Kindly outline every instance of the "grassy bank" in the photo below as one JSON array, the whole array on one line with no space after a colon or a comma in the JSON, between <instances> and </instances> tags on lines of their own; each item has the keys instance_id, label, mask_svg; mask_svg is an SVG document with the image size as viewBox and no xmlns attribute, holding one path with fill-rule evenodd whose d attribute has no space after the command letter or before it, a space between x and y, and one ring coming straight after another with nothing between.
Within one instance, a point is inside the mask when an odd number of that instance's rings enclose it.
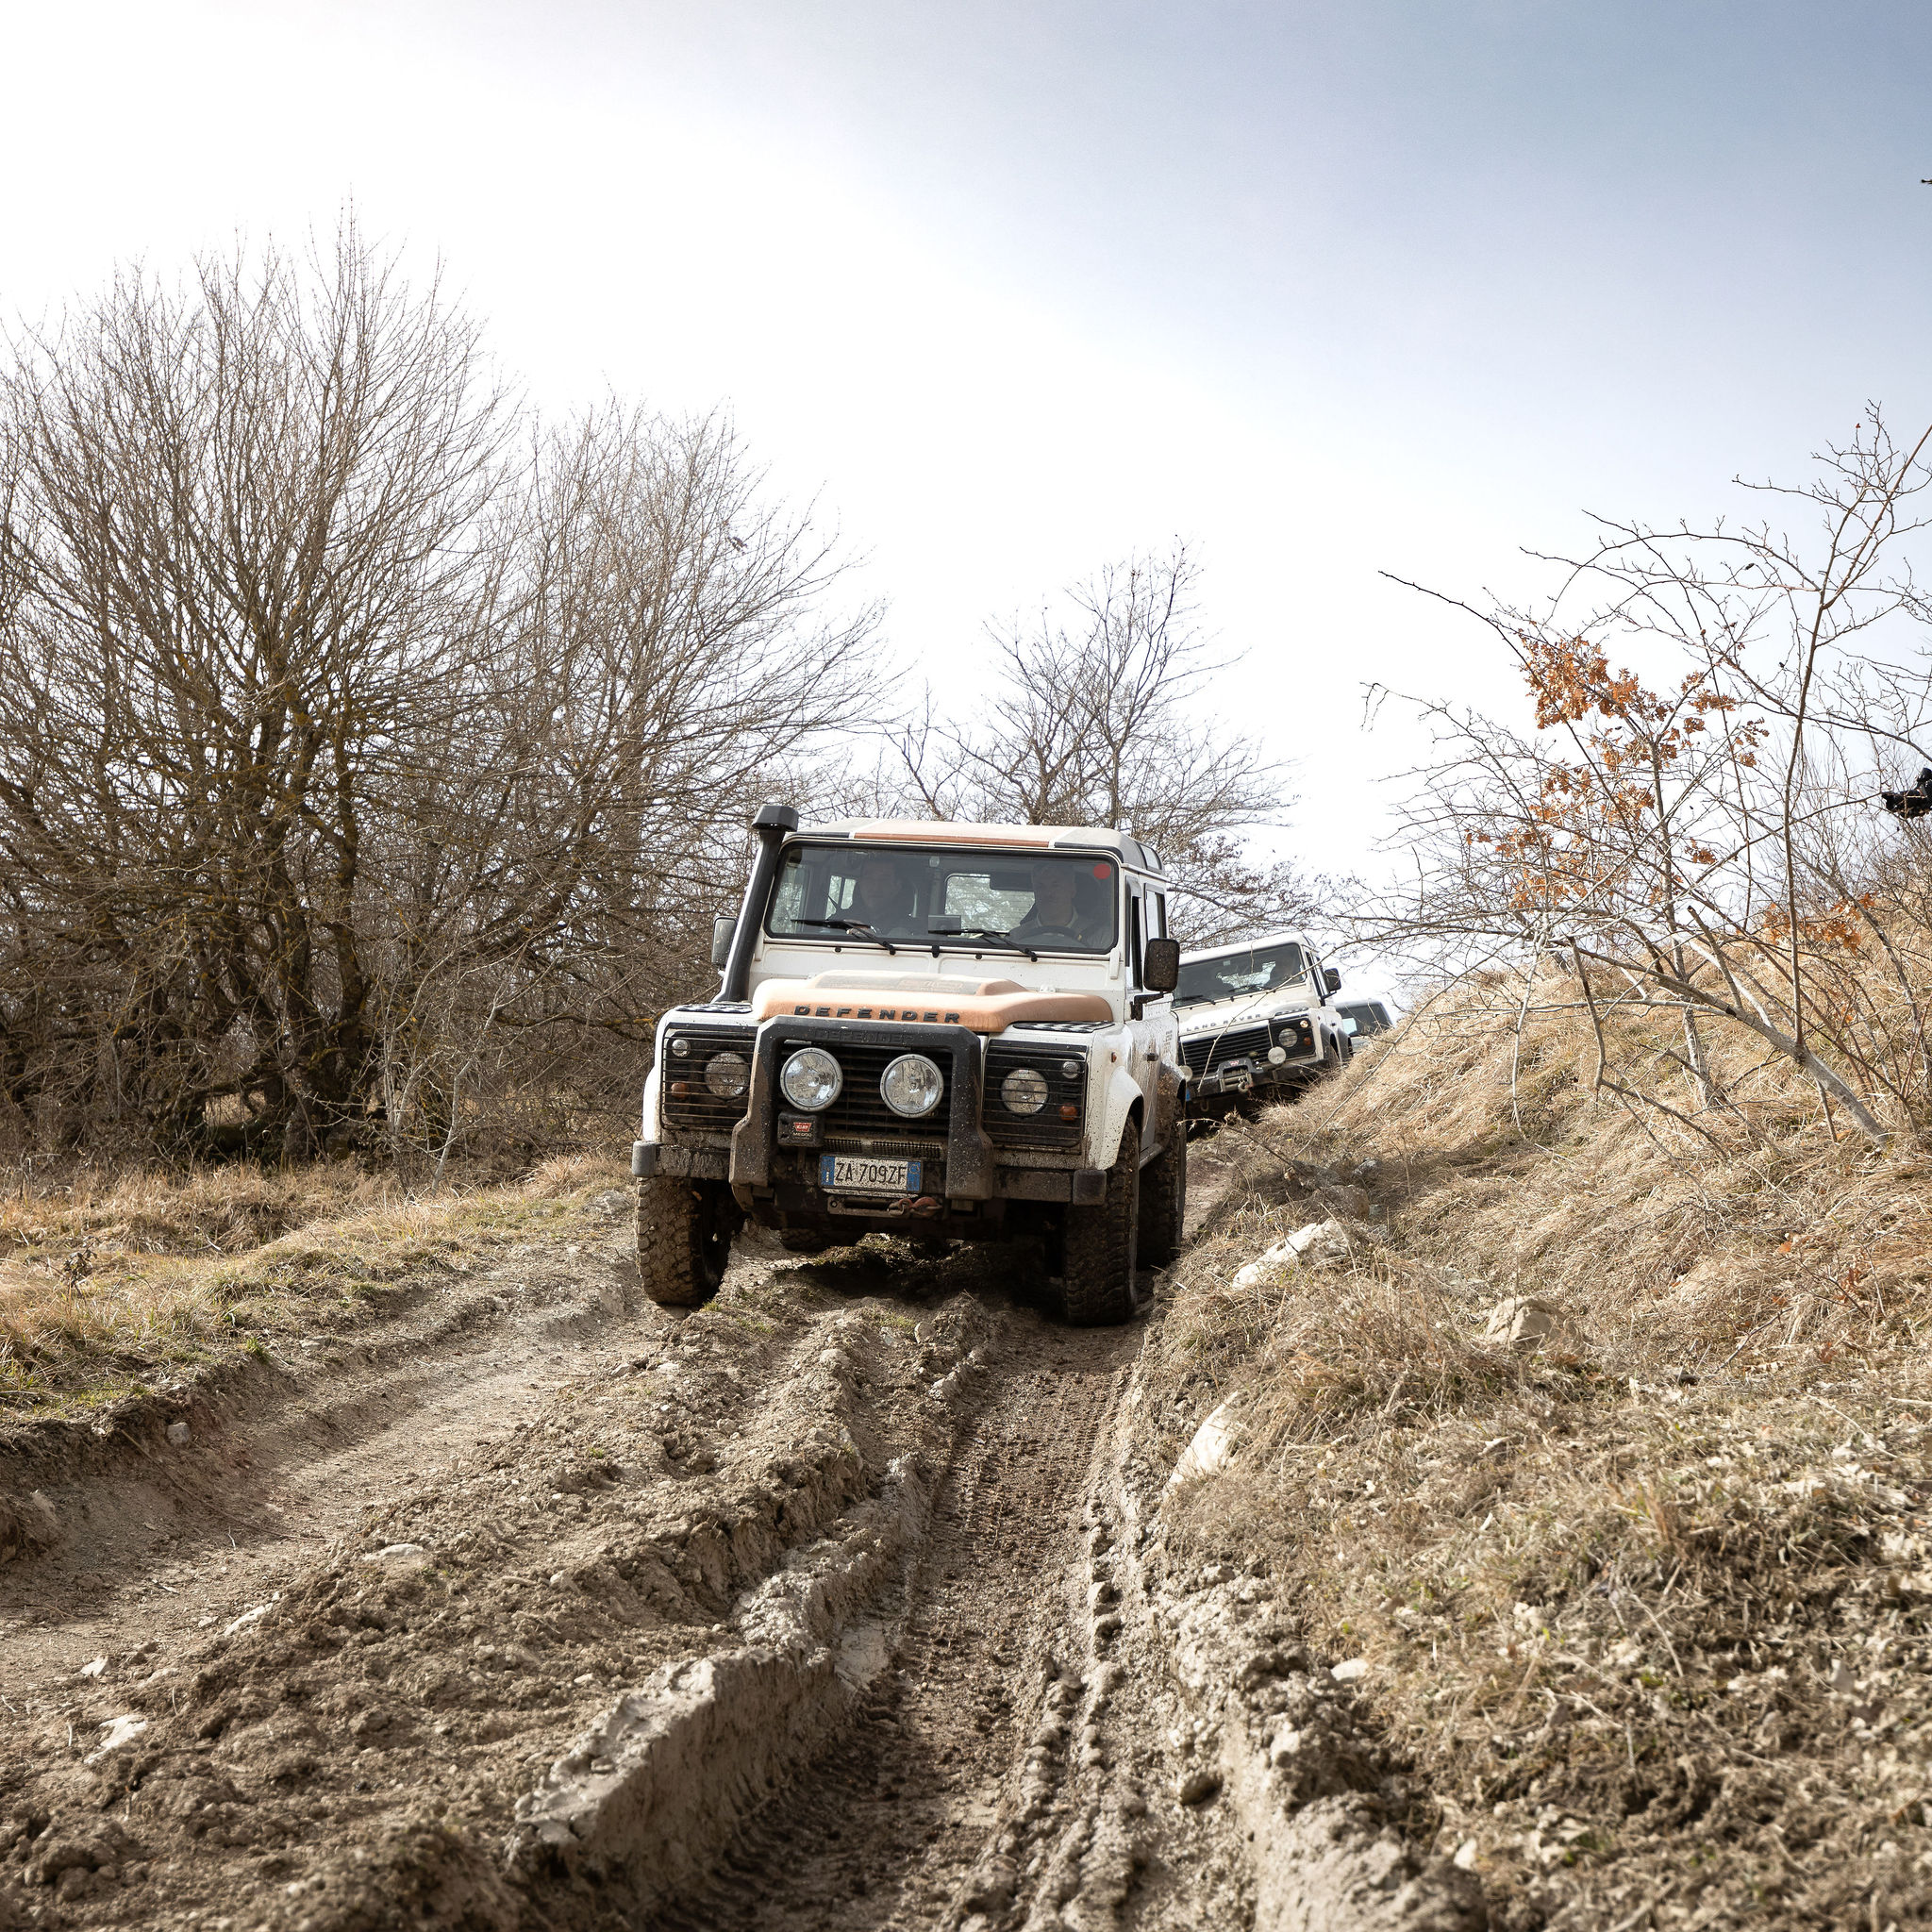
<instances>
[{"instance_id":1,"label":"grassy bank","mask_svg":"<svg viewBox=\"0 0 1932 1932\"><path fill-rule=\"evenodd\" d=\"M150 1378L236 1351L353 1326L381 1308L385 1293L431 1268L460 1268L533 1236L560 1237L596 1218L596 1204L629 1183L621 1162L580 1155L546 1162L517 1182L458 1179L436 1191L408 1192L390 1179L331 1165L276 1173L236 1166L181 1176L142 1172L36 1190L20 1182L0 1208L0 1416L37 1414L109 1400Z\"/></svg>"},{"instance_id":2,"label":"grassy bank","mask_svg":"<svg viewBox=\"0 0 1932 1932\"><path fill-rule=\"evenodd\" d=\"M1170 1537L1189 1559L1233 1560L1274 1573L1327 1655L1359 1658L1389 1739L1420 1773L1419 1824L1485 1879L1498 1926L1910 1924L1930 1908L1932 1518L1932 1381L1921 1335L1932 1307L1932 1168L1915 1151L1881 1153L1835 1138L1813 1094L1722 1070L1741 1102L1701 1131L1594 1098L1589 1028L1548 985L1520 1030L1480 991L1361 1059L1344 1079L1224 1139L1238 1181L1183 1269L1152 1347L1163 1450L1176 1457L1207 1412L1232 1397L1241 1444L1228 1468L1169 1499ZM1333 1216L1348 1233L1346 1258L1239 1271L1290 1229Z\"/></svg>"}]
</instances>

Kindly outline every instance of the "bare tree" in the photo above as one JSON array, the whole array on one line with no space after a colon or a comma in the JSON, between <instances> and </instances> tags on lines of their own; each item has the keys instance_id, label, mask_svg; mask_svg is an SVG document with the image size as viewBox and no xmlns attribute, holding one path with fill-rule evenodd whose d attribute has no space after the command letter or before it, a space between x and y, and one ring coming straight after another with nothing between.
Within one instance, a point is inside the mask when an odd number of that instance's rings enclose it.
<instances>
[{"instance_id":1,"label":"bare tree","mask_svg":"<svg viewBox=\"0 0 1932 1932\"><path fill-rule=\"evenodd\" d=\"M1159 851L1181 887L1174 910L1176 930L1200 942L1307 918L1318 909L1322 888L1290 864L1254 859L1246 834L1279 823L1293 801L1284 791L1286 773L1252 738L1202 712L1200 702L1229 666L1198 627L1195 599L1200 569L1179 543L1165 556L1109 566L1066 593L1067 613L992 630L998 681L984 724L974 727L936 719L929 696L923 717L895 735L893 766L882 789L907 792L918 809L934 816L1026 824L1090 824L1126 828Z\"/></svg>"},{"instance_id":2,"label":"bare tree","mask_svg":"<svg viewBox=\"0 0 1932 1932\"><path fill-rule=\"evenodd\" d=\"M303 1157L330 1133L385 1120L391 1144L447 1150L482 1079L595 1080L600 1059L633 1074L655 1001L688 987L755 778L806 756L816 734L853 721L874 610L824 617L840 570L832 541L772 506L726 424L673 424L614 405L545 432L481 375L477 328L430 287L414 291L346 230L326 260L205 260L181 294L134 275L55 333L20 339L0 388L0 1083L33 1119L176 1147L207 1144L212 1107L239 1108L246 1140Z\"/></svg>"},{"instance_id":3,"label":"bare tree","mask_svg":"<svg viewBox=\"0 0 1932 1932\"><path fill-rule=\"evenodd\" d=\"M1558 955L1574 962L1599 1040L1597 1085L1650 1108L1684 1114L1662 1095L1652 1035L1619 1035L1605 1013L1662 1008L1679 1015L1684 1051L1665 1057L1682 1076L1691 1114L1736 1108L1710 1070L1702 1025L1731 1028L1801 1072L1869 1138L1932 1114L1924 1023L1924 874L1885 846L1878 784L1924 732L1932 692L1917 644L1927 613L1910 572L1911 540L1924 528L1925 440L1898 447L1874 412L1851 443L1826 451L1817 481L1799 491L1758 489L1807 511L1811 533L1796 538L1774 526L1600 525L1602 541L1566 565L1565 591L1546 611L1498 610L1484 618L1522 671L1535 707L1535 735L1429 705L1442 752L1421 774L1406 841L1418 870L1406 889L1362 909L1361 936L1414 943L1442 965ZM1674 681L1659 689L1610 665L1609 648L1674 662ZM1593 588L1601 599L1586 611L1571 608Z\"/></svg>"}]
</instances>

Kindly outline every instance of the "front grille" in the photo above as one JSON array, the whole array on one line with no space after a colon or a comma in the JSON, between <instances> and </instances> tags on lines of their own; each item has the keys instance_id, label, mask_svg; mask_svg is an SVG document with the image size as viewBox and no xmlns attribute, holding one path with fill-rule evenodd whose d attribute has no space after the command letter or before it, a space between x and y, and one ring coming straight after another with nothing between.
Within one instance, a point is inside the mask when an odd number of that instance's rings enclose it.
<instances>
[{"instance_id":1,"label":"front grille","mask_svg":"<svg viewBox=\"0 0 1932 1932\"><path fill-rule=\"evenodd\" d=\"M712 1132L728 1132L746 1114L750 1090L734 1098L724 1098L712 1093L705 1084L705 1068L715 1054L728 1049L736 1052L750 1065L754 1050L754 1036L745 1029L678 1025L667 1034L660 1070L660 1105L666 1125ZM685 1058L673 1055L669 1050L673 1039L689 1040L691 1051ZM672 1092L674 1083L688 1083L691 1092L677 1097Z\"/></svg>"},{"instance_id":2,"label":"front grille","mask_svg":"<svg viewBox=\"0 0 1932 1932\"><path fill-rule=\"evenodd\" d=\"M982 1119L989 1138L999 1147L1068 1148L1077 1146L1083 1137L1086 1064L1082 1058L1079 1077L1069 1081L1059 1070L1069 1057L1066 1053L990 1043L987 1052ZM1000 1098L1001 1085L1008 1074L1020 1066L1030 1066L1045 1076L1049 1097L1037 1114L1022 1116L1008 1111ZM1072 1104L1076 1110L1074 1120L1061 1119L1061 1106Z\"/></svg>"},{"instance_id":3,"label":"front grille","mask_svg":"<svg viewBox=\"0 0 1932 1932\"><path fill-rule=\"evenodd\" d=\"M875 1152L879 1141L904 1142L909 1133L938 1128L940 1139L934 1145L942 1149L951 1098L952 1074L950 1054L926 1054L942 1076L942 1094L932 1111L914 1122L888 1108L878 1085L886 1067L904 1053L919 1051L916 1040L898 1045L816 1041L831 1051L841 1066L843 1086L837 1099L821 1115L826 1145L845 1151ZM780 1051L779 1067L799 1043L786 1041Z\"/></svg>"},{"instance_id":4,"label":"front grille","mask_svg":"<svg viewBox=\"0 0 1932 1932\"><path fill-rule=\"evenodd\" d=\"M1242 1058L1265 1058L1273 1041L1266 1023L1228 1029L1219 1034L1203 1036L1183 1041L1183 1055L1191 1074L1202 1075L1231 1060Z\"/></svg>"},{"instance_id":5,"label":"front grille","mask_svg":"<svg viewBox=\"0 0 1932 1932\"><path fill-rule=\"evenodd\" d=\"M908 1141L853 1135L826 1134L822 1141L823 1150L826 1152L862 1154L874 1158L900 1158L916 1159L936 1165L943 1162L946 1152L945 1141Z\"/></svg>"}]
</instances>

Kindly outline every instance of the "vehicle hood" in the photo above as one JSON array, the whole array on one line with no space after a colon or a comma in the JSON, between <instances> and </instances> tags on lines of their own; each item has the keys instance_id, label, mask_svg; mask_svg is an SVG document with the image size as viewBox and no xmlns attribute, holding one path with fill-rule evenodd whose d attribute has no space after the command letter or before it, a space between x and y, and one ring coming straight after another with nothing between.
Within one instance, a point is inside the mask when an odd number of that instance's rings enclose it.
<instances>
[{"instance_id":1,"label":"vehicle hood","mask_svg":"<svg viewBox=\"0 0 1932 1932\"><path fill-rule=\"evenodd\" d=\"M1227 1000L1183 1007L1176 1009L1177 1023L1184 1038L1221 1032L1232 1026L1242 1025L1274 1015L1298 1010L1315 1011L1318 1003L1308 996L1277 989Z\"/></svg>"}]
</instances>

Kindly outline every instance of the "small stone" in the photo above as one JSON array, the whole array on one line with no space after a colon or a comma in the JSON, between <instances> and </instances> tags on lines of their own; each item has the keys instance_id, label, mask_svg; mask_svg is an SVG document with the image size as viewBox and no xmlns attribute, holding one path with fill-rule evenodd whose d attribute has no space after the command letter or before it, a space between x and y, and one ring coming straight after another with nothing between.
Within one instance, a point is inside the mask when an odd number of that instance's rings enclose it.
<instances>
[{"instance_id":1,"label":"small stone","mask_svg":"<svg viewBox=\"0 0 1932 1932\"><path fill-rule=\"evenodd\" d=\"M148 1727L148 1720L134 1713L126 1713L107 1721L103 1727L105 1734L100 1743L88 1758L90 1763L103 1756L119 1749L142 1735Z\"/></svg>"},{"instance_id":2,"label":"small stone","mask_svg":"<svg viewBox=\"0 0 1932 1932\"><path fill-rule=\"evenodd\" d=\"M224 1638L232 1637L241 1631L251 1627L267 1616L280 1599L280 1592L276 1591L269 1600L243 1612L225 1625L222 1632Z\"/></svg>"},{"instance_id":3,"label":"small stone","mask_svg":"<svg viewBox=\"0 0 1932 1932\"><path fill-rule=\"evenodd\" d=\"M1183 1805L1193 1807L1207 1802L1218 1793L1224 1781L1219 1772L1198 1768L1184 1774L1176 1783L1176 1796Z\"/></svg>"},{"instance_id":4,"label":"small stone","mask_svg":"<svg viewBox=\"0 0 1932 1932\"><path fill-rule=\"evenodd\" d=\"M551 1587L561 1588L567 1585L569 1578L566 1572L558 1571L551 1574L548 1580Z\"/></svg>"},{"instance_id":5,"label":"small stone","mask_svg":"<svg viewBox=\"0 0 1932 1932\"><path fill-rule=\"evenodd\" d=\"M426 1562L428 1552L425 1546L416 1542L402 1542L386 1545L375 1552L364 1555L360 1560L366 1563L395 1564L408 1567L413 1563L420 1568L419 1558Z\"/></svg>"},{"instance_id":6,"label":"small stone","mask_svg":"<svg viewBox=\"0 0 1932 1932\"><path fill-rule=\"evenodd\" d=\"M167 1425L166 1436L169 1442L175 1447L186 1447L190 1442L192 1434L189 1424L184 1421L176 1421Z\"/></svg>"},{"instance_id":7,"label":"small stone","mask_svg":"<svg viewBox=\"0 0 1932 1932\"><path fill-rule=\"evenodd\" d=\"M107 1668L107 1657L99 1657L81 1666L77 1674L84 1678L99 1678Z\"/></svg>"},{"instance_id":8,"label":"small stone","mask_svg":"<svg viewBox=\"0 0 1932 1932\"><path fill-rule=\"evenodd\" d=\"M1476 1861L1478 1847L1476 1840L1471 1839L1463 1841L1454 1855L1452 1862L1456 1868L1465 1871L1474 1870Z\"/></svg>"},{"instance_id":9,"label":"small stone","mask_svg":"<svg viewBox=\"0 0 1932 1932\"><path fill-rule=\"evenodd\" d=\"M1523 1353L1532 1353L1564 1339L1564 1331L1569 1331L1572 1340L1578 1339L1561 1311L1549 1302L1534 1296L1515 1296L1500 1301L1490 1309L1483 1339L1493 1345L1505 1345Z\"/></svg>"},{"instance_id":10,"label":"small stone","mask_svg":"<svg viewBox=\"0 0 1932 1932\"><path fill-rule=\"evenodd\" d=\"M1334 1680L1344 1683L1356 1681L1366 1675L1369 1666L1365 1658L1357 1657L1339 1663L1331 1668L1330 1675Z\"/></svg>"}]
</instances>

